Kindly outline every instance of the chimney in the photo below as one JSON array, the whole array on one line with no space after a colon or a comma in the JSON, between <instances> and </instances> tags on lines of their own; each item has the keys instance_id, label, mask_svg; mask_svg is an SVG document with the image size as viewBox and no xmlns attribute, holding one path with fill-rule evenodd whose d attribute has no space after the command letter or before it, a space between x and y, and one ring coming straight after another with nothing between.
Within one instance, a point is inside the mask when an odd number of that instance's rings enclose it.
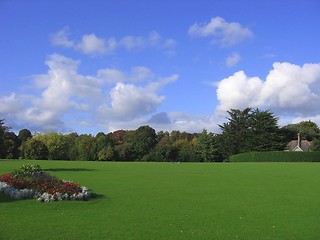
<instances>
[{"instance_id":1,"label":"chimney","mask_svg":"<svg viewBox=\"0 0 320 240\"><path fill-rule=\"evenodd\" d=\"M300 148L301 143L301 139L300 132L298 134L298 145Z\"/></svg>"}]
</instances>

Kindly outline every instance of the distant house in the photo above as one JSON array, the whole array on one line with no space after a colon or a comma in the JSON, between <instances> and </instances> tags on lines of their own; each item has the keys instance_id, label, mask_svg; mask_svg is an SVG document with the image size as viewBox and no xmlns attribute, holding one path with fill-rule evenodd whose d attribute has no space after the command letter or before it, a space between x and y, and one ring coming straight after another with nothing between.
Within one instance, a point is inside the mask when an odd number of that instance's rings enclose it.
<instances>
[{"instance_id":1,"label":"distant house","mask_svg":"<svg viewBox=\"0 0 320 240\"><path fill-rule=\"evenodd\" d=\"M293 140L288 143L287 147L287 151L295 151L306 152L311 151L312 141L305 140L301 140L301 137L299 132L298 134L298 138L297 140Z\"/></svg>"}]
</instances>

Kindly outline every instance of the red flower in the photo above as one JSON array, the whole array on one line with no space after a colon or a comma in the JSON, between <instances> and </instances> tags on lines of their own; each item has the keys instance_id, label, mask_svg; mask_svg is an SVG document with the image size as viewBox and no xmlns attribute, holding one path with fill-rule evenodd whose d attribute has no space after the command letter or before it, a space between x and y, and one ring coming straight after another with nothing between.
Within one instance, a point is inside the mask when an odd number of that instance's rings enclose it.
<instances>
[{"instance_id":1,"label":"red flower","mask_svg":"<svg viewBox=\"0 0 320 240\"><path fill-rule=\"evenodd\" d=\"M29 189L42 193L47 192L54 195L58 192L64 194L66 193L70 195L80 193L82 190L80 185L70 182L65 182L61 180L54 178L49 179L51 180L43 180L36 178L32 179L31 177L16 177L11 174L2 174L4 175L0 175L0 181L4 182L12 186L17 189Z\"/></svg>"}]
</instances>

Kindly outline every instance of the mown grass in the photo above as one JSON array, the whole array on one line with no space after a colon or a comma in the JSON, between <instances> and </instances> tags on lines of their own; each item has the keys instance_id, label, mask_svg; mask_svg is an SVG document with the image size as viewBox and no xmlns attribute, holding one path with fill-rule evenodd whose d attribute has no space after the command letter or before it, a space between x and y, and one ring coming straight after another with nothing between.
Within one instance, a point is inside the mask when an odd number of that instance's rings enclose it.
<instances>
[{"instance_id":1,"label":"mown grass","mask_svg":"<svg viewBox=\"0 0 320 240\"><path fill-rule=\"evenodd\" d=\"M212 164L190 163L177 164L167 163L126 163L43 161L19 161L0 161L0 174L8 172L26 163L38 164L53 175L85 185L100 195L89 201L66 201L50 203L41 203L34 200L13 201L0 194L0 239L140 239L207 239L284 240L288 239L307 240L320 240L320 163L230 163Z\"/></svg>"}]
</instances>

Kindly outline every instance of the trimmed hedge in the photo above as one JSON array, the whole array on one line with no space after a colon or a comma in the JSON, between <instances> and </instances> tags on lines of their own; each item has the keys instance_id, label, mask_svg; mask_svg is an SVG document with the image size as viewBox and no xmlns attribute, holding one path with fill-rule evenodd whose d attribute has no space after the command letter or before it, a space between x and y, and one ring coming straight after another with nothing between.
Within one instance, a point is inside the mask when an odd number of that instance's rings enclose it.
<instances>
[{"instance_id":1,"label":"trimmed hedge","mask_svg":"<svg viewBox=\"0 0 320 240\"><path fill-rule=\"evenodd\" d=\"M242 153L235 155L231 156L229 159L230 162L320 162L320 152L299 152L277 151L270 151L268 152L252 152Z\"/></svg>"}]
</instances>

